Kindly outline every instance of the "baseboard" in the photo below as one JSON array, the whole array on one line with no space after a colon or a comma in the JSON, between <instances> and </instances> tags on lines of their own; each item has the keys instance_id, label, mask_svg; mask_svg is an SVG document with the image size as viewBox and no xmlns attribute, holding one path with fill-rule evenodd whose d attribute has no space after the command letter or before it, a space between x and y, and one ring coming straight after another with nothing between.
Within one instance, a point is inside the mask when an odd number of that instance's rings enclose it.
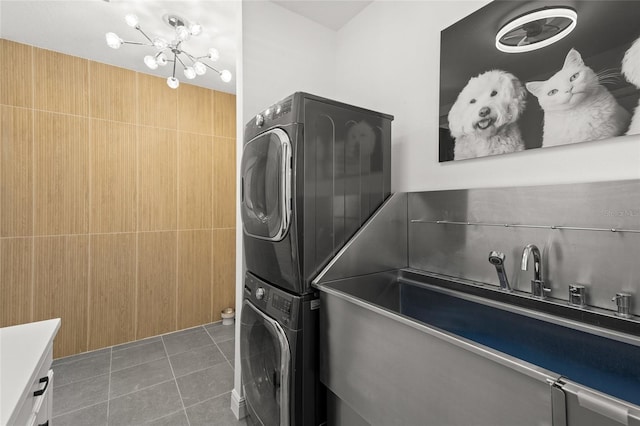
<instances>
[{"instance_id":1,"label":"baseboard","mask_svg":"<svg viewBox=\"0 0 640 426\"><path fill-rule=\"evenodd\" d=\"M231 409L237 419L239 420L243 418L247 415L246 408L246 403L245 398L240 396L236 390L237 389L233 389L231 396Z\"/></svg>"}]
</instances>

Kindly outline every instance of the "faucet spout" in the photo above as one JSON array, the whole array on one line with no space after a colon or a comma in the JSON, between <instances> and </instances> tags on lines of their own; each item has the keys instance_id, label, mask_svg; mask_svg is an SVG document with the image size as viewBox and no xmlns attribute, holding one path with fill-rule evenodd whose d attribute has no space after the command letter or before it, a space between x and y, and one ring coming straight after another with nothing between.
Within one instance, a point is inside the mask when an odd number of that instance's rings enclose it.
<instances>
[{"instance_id":1,"label":"faucet spout","mask_svg":"<svg viewBox=\"0 0 640 426\"><path fill-rule=\"evenodd\" d=\"M540 251L536 245L532 244L528 244L523 251L521 264L521 268L524 272L528 269L529 257L532 256L533 258L534 278L531 282L531 291L533 296L543 299L546 299L546 294L551 292L550 288L546 287L543 278L543 273L542 256Z\"/></svg>"},{"instance_id":2,"label":"faucet spout","mask_svg":"<svg viewBox=\"0 0 640 426\"><path fill-rule=\"evenodd\" d=\"M507 276L504 267L504 263L505 257L504 253L502 253L495 251L491 251L488 259L490 263L494 265L496 269L498 276L501 289L511 292L512 290L509 284Z\"/></svg>"}]
</instances>

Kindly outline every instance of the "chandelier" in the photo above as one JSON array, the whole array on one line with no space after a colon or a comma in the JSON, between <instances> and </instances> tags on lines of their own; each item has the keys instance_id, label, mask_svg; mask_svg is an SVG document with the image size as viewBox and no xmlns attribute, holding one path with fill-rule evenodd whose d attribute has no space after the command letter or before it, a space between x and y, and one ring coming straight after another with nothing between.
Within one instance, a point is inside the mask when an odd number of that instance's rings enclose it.
<instances>
[{"instance_id":1,"label":"chandelier","mask_svg":"<svg viewBox=\"0 0 640 426\"><path fill-rule=\"evenodd\" d=\"M220 71L202 60L214 62L219 59L218 49L210 48L207 55L201 56L195 56L184 50L182 43L188 40L193 36L199 35L202 31L202 26L196 23L192 23L176 15L165 15L164 19L175 31L174 37L171 41L159 36L151 38L140 28L138 17L133 14L127 14L125 18L126 23L140 32L146 40L145 42L125 41L113 32L106 33L106 41L108 46L114 49L118 49L124 44L147 46L154 46L157 50L156 54L144 56L144 62L149 69L154 70L171 62L173 63L172 76L167 78L167 85L174 90L179 86L179 81L176 77L176 67L178 63L182 66L184 76L188 79L193 79L198 75L204 75L208 68L219 74L222 81L229 82L232 78L232 74L227 70Z\"/></svg>"}]
</instances>

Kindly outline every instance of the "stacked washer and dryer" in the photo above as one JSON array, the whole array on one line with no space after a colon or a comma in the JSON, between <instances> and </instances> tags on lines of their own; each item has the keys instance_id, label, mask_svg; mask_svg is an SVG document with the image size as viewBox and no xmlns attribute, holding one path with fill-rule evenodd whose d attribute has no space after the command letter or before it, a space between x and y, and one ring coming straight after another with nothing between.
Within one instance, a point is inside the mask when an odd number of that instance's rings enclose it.
<instances>
[{"instance_id":1,"label":"stacked washer and dryer","mask_svg":"<svg viewBox=\"0 0 640 426\"><path fill-rule=\"evenodd\" d=\"M305 93L298 92L269 107L245 125L241 171L241 211L244 233L244 250L246 266L240 335L240 349L243 387L247 405L250 424L270 426L318 426L326 421L325 391L318 378L319 352L318 345L319 295L310 282L390 194L390 145L392 116L341 103Z\"/></svg>"}]
</instances>

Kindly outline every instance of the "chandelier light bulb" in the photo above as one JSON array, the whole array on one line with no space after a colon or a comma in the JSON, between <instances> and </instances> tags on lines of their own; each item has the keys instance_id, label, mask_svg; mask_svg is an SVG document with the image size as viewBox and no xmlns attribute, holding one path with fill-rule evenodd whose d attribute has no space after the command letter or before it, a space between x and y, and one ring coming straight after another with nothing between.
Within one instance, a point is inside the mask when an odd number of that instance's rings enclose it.
<instances>
[{"instance_id":1,"label":"chandelier light bulb","mask_svg":"<svg viewBox=\"0 0 640 426\"><path fill-rule=\"evenodd\" d=\"M232 76L231 72L227 70L223 70L222 72L221 70L220 76L223 82L230 82L232 78Z\"/></svg>"},{"instance_id":2,"label":"chandelier light bulb","mask_svg":"<svg viewBox=\"0 0 640 426\"><path fill-rule=\"evenodd\" d=\"M150 55L148 55L144 57L144 62L147 66L149 68L153 70L157 69L158 67L158 63L154 57Z\"/></svg>"},{"instance_id":3,"label":"chandelier light bulb","mask_svg":"<svg viewBox=\"0 0 640 426\"><path fill-rule=\"evenodd\" d=\"M138 26L139 22L139 21L138 17L134 14L127 14L125 17L126 24L134 28Z\"/></svg>"},{"instance_id":4,"label":"chandelier light bulb","mask_svg":"<svg viewBox=\"0 0 640 426\"><path fill-rule=\"evenodd\" d=\"M197 61L193 64L193 68L196 74L199 75L203 75L205 74L207 69L205 65L201 62Z\"/></svg>"},{"instance_id":5,"label":"chandelier light bulb","mask_svg":"<svg viewBox=\"0 0 640 426\"><path fill-rule=\"evenodd\" d=\"M173 77L169 77L168 79L167 77L167 84L170 88L174 89L178 88L179 84L179 82L177 78Z\"/></svg>"},{"instance_id":6,"label":"chandelier light bulb","mask_svg":"<svg viewBox=\"0 0 640 426\"><path fill-rule=\"evenodd\" d=\"M123 43L122 39L114 33L110 32L106 34L106 41L109 47L116 49L120 48L120 47Z\"/></svg>"},{"instance_id":7,"label":"chandelier light bulb","mask_svg":"<svg viewBox=\"0 0 640 426\"><path fill-rule=\"evenodd\" d=\"M176 28L176 36L179 41L185 41L189 39L191 34L187 28L181 25L177 27Z\"/></svg>"},{"instance_id":8,"label":"chandelier light bulb","mask_svg":"<svg viewBox=\"0 0 640 426\"><path fill-rule=\"evenodd\" d=\"M165 53L161 53L155 58L157 63L157 64L161 66L165 66L166 65L168 61L167 57Z\"/></svg>"},{"instance_id":9,"label":"chandelier light bulb","mask_svg":"<svg viewBox=\"0 0 640 426\"><path fill-rule=\"evenodd\" d=\"M208 54L209 59L213 61L217 61L218 60L220 55L218 50L214 48L210 48L209 51L209 56Z\"/></svg>"},{"instance_id":10,"label":"chandelier light bulb","mask_svg":"<svg viewBox=\"0 0 640 426\"><path fill-rule=\"evenodd\" d=\"M200 24L196 23L192 23L189 27L189 32L190 30L191 35L196 36L202 33L202 27Z\"/></svg>"},{"instance_id":11,"label":"chandelier light bulb","mask_svg":"<svg viewBox=\"0 0 640 426\"><path fill-rule=\"evenodd\" d=\"M155 37L152 42L155 47L160 50L166 49L167 48L169 44L168 41L161 37Z\"/></svg>"},{"instance_id":12,"label":"chandelier light bulb","mask_svg":"<svg viewBox=\"0 0 640 426\"><path fill-rule=\"evenodd\" d=\"M187 79L194 79L196 76L196 72L193 67L192 67L189 66L184 69L184 74Z\"/></svg>"}]
</instances>

